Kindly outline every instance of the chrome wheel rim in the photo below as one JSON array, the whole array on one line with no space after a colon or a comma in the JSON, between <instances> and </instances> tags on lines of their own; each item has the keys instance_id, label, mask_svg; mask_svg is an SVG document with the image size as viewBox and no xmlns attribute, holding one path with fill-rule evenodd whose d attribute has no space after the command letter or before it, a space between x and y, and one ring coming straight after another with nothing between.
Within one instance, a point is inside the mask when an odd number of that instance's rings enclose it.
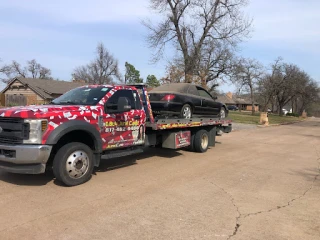
<instances>
[{"instance_id":1,"label":"chrome wheel rim","mask_svg":"<svg viewBox=\"0 0 320 240\"><path fill-rule=\"evenodd\" d=\"M220 112L220 118L225 118L226 114L225 115L225 110L223 108Z\"/></svg>"},{"instance_id":2,"label":"chrome wheel rim","mask_svg":"<svg viewBox=\"0 0 320 240\"><path fill-rule=\"evenodd\" d=\"M201 145L202 149L206 149L208 145L208 135L207 134L203 134L201 140Z\"/></svg>"},{"instance_id":3,"label":"chrome wheel rim","mask_svg":"<svg viewBox=\"0 0 320 240\"><path fill-rule=\"evenodd\" d=\"M187 107L184 107L183 112L183 117L186 118L191 118L191 108L189 106L185 106Z\"/></svg>"},{"instance_id":4,"label":"chrome wheel rim","mask_svg":"<svg viewBox=\"0 0 320 240\"><path fill-rule=\"evenodd\" d=\"M87 172L89 168L89 158L86 152L80 150L72 153L68 158L66 162L66 170L70 178L76 179L80 178L87 173Z\"/></svg>"}]
</instances>

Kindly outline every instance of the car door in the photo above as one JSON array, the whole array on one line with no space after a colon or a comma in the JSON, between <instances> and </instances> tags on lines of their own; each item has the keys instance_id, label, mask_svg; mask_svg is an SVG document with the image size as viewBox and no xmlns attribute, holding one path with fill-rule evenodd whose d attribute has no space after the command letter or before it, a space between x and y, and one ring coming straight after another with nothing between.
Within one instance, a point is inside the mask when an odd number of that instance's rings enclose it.
<instances>
[{"instance_id":1,"label":"car door","mask_svg":"<svg viewBox=\"0 0 320 240\"><path fill-rule=\"evenodd\" d=\"M197 87L197 90L202 100L202 110L203 114L210 115L218 115L220 111L220 105L218 102L214 101L211 95L204 89L200 87Z\"/></svg>"},{"instance_id":2,"label":"car door","mask_svg":"<svg viewBox=\"0 0 320 240\"><path fill-rule=\"evenodd\" d=\"M187 94L185 101L186 102L191 102L194 108L194 110L193 114L205 114L202 107L202 97L200 96L196 86L194 85L190 85L188 89Z\"/></svg>"},{"instance_id":3,"label":"car door","mask_svg":"<svg viewBox=\"0 0 320 240\"><path fill-rule=\"evenodd\" d=\"M145 126L146 116L142 106L140 98L136 90L124 89L120 89L115 92L107 101L105 105L105 114L103 119L104 123L103 129L105 133L103 140L104 144L104 148L108 149L126 147L135 145L139 145L144 143L145 135Z\"/></svg>"}]
</instances>

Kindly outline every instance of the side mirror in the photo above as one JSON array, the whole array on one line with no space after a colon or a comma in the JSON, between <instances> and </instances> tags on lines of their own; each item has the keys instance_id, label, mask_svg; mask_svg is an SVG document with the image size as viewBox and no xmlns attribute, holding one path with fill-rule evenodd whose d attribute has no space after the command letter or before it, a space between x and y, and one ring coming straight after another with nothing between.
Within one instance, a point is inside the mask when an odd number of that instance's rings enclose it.
<instances>
[{"instance_id":1,"label":"side mirror","mask_svg":"<svg viewBox=\"0 0 320 240\"><path fill-rule=\"evenodd\" d=\"M131 110L131 104L130 106L128 98L124 97L120 97L118 100L118 106L117 108L118 112L126 112Z\"/></svg>"},{"instance_id":2,"label":"side mirror","mask_svg":"<svg viewBox=\"0 0 320 240\"><path fill-rule=\"evenodd\" d=\"M217 100L217 96L212 96L213 100Z\"/></svg>"}]
</instances>

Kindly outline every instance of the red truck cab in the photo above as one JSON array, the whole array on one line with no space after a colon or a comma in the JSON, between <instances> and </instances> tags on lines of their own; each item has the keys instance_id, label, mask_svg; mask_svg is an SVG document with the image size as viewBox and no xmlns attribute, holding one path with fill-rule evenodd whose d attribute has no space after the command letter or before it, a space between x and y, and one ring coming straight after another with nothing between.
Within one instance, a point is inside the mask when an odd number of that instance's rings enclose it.
<instances>
[{"instance_id":1,"label":"red truck cab","mask_svg":"<svg viewBox=\"0 0 320 240\"><path fill-rule=\"evenodd\" d=\"M205 125L202 120L185 123L179 121L167 122L158 122L153 118L151 108L146 89L143 85L132 86L124 85L113 86L109 85L89 85L74 89L57 98L47 105L4 108L0 110L0 168L10 172L19 173L35 174L44 173L47 168L52 168L56 178L69 186L77 185L85 182L90 179L94 167L99 166L100 160L141 152L141 146L161 144L163 147L176 148L190 145L193 131L187 130L192 127L206 127L208 135L208 141L210 136L209 132L218 125L226 132L231 131L230 121L223 127L223 123L212 119ZM182 138L182 144L171 147L171 142ZM182 132L180 128L184 128L188 131ZM171 140L172 136L173 132L175 139Z\"/></svg>"}]
</instances>

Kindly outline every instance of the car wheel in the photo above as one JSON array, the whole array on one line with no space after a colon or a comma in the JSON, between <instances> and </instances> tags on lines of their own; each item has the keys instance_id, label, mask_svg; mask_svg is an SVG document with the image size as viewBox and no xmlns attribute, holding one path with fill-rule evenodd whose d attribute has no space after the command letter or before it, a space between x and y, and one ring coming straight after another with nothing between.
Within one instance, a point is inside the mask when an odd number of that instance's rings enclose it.
<instances>
[{"instance_id":1,"label":"car wheel","mask_svg":"<svg viewBox=\"0 0 320 240\"><path fill-rule=\"evenodd\" d=\"M220 111L220 115L219 113L220 117L220 119L223 119L227 117L226 110L223 106Z\"/></svg>"},{"instance_id":2,"label":"car wheel","mask_svg":"<svg viewBox=\"0 0 320 240\"><path fill-rule=\"evenodd\" d=\"M188 104L187 104L183 105L183 106L180 113L180 117L186 119L190 119L192 116L192 107Z\"/></svg>"},{"instance_id":3,"label":"car wheel","mask_svg":"<svg viewBox=\"0 0 320 240\"><path fill-rule=\"evenodd\" d=\"M194 139L194 148L195 152L199 152L201 153L206 152L209 146L209 135L207 131L205 130L200 130L195 134Z\"/></svg>"},{"instance_id":4,"label":"car wheel","mask_svg":"<svg viewBox=\"0 0 320 240\"><path fill-rule=\"evenodd\" d=\"M94 166L93 157L93 153L91 149L86 145L82 143L76 142L72 142L67 144L60 148L55 156L53 163L53 173L57 180L63 183L68 186L73 186L78 185L84 183L90 179L93 171Z\"/></svg>"}]
</instances>

